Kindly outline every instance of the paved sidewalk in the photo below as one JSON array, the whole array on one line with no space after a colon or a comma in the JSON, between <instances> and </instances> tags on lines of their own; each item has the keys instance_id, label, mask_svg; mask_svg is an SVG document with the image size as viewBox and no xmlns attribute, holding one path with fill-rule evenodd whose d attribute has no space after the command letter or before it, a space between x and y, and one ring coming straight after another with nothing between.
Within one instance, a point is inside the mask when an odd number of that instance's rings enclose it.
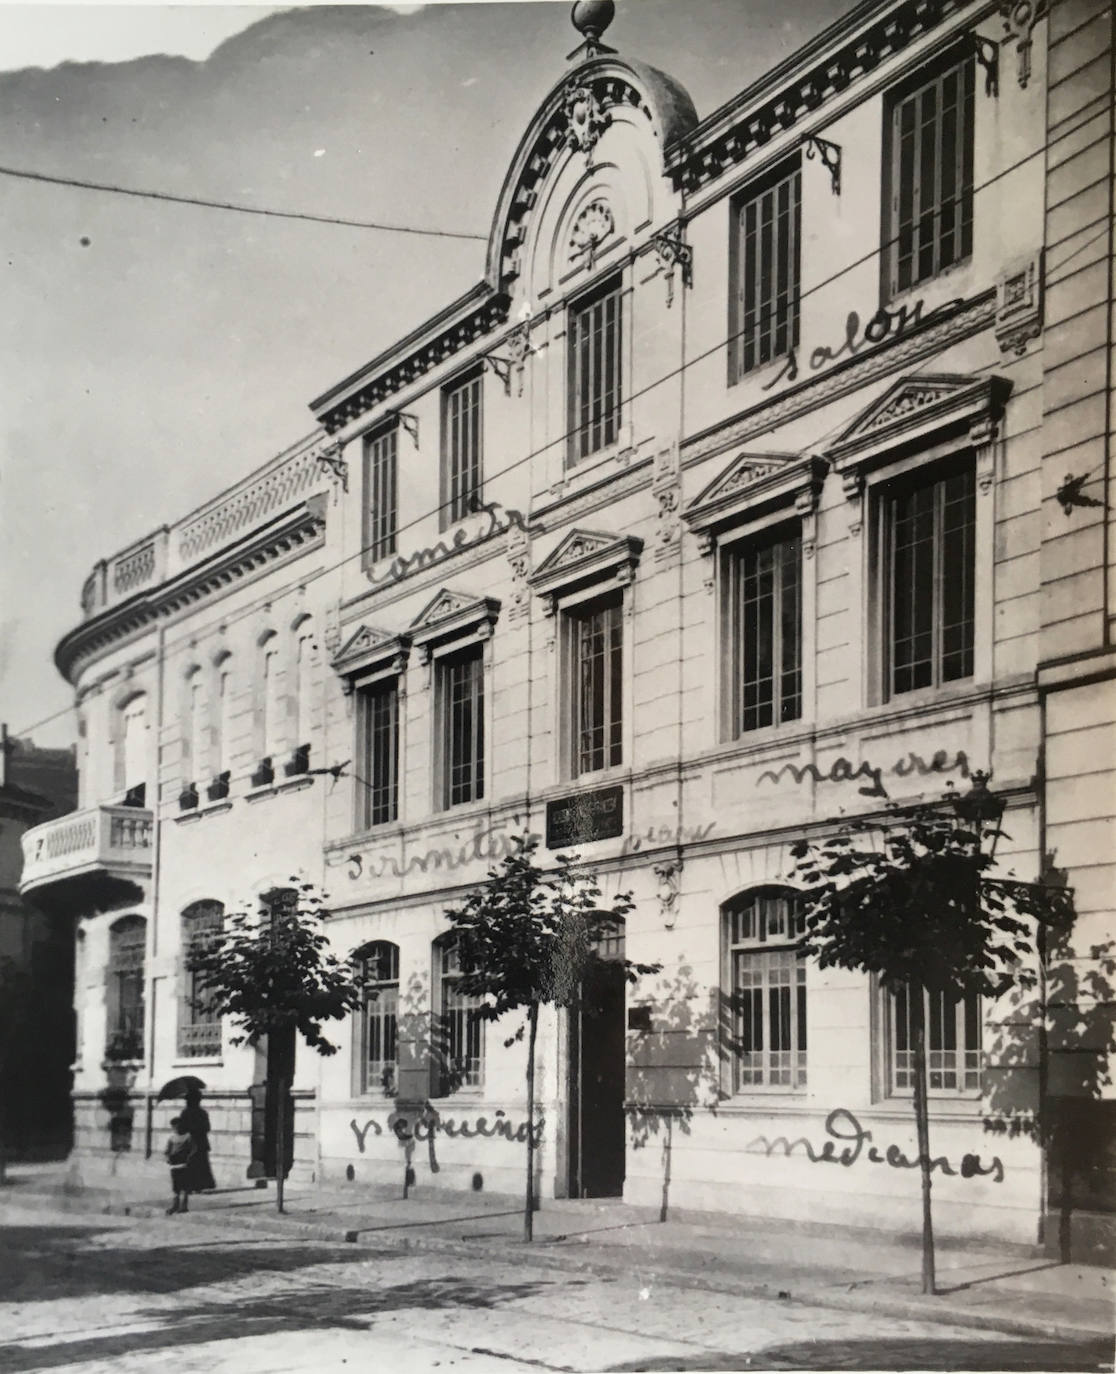
<instances>
[{"instance_id":1,"label":"paved sidewalk","mask_svg":"<svg viewBox=\"0 0 1116 1374\"><path fill-rule=\"evenodd\" d=\"M921 1295L919 1247L871 1231L743 1217L710 1217L698 1213L660 1223L657 1210L629 1206L618 1200L546 1201L536 1214L531 1262L559 1269L606 1274L631 1273L648 1285L663 1280L716 1292L742 1294L1039 1336L1112 1338L1116 1321L1116 1270L1055 1263L1030 1247L940 1244L937 1251L938 1296ZM506 1261L524 1250L521 1198L416 1189L406 1201L397 1192L355 1184L347 1188L288 1186L285 1215L276 1215L274 1187L233 1189L195 1197L186 1226L194 1216L244 1233L291 1234L370 1245L488 1256ZM10 1186L0 1191L0 1204L146 1216L162 1215L167 1201L152 1185L95 1177L76 1183L66 1166L15 1166L9 1170Z\"/></svg>"}]
</instances>

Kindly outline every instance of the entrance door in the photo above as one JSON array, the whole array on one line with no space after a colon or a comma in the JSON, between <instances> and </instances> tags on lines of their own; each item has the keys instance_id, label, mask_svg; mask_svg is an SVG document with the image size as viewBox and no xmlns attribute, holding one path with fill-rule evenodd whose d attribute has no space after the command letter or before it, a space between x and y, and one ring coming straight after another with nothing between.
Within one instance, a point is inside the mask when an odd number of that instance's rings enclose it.
<instances>
[{"instance_id":1,"label":"entrance door","mask_svg":"<svg viewBox=\"0 0 1116 1374\"><path fill-rule=\"evenodd\" d=\"M597 963L583 986L582 1010L570 1018L570 1195L574 1197L621 1197L625 1171L625 1124L623 1107L625 1086L625 966L621 960Z\"/></svg>"}]
</instances>

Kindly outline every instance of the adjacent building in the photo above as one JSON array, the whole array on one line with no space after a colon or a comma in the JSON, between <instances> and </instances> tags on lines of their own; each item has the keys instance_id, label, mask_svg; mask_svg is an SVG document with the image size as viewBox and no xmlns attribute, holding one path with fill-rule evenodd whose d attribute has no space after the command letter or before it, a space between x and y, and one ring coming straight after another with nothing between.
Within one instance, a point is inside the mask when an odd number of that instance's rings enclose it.
<instances>
[{"instance_id":1,"label":"adjacent building","mask_svg":"<svg viewBox=\"0 0 1116 1374\"><path fill-rule=\"evenodd\" d=\"M592 863L607 893L632 892L636 906L581 1011L545 1019L538 1059L541 1193L917 1229L908 1006L867 981L795 958L791 843L989 773L1008 807L998 859L1024 882L1064 873L1078 905L1074 950L1048 959L1049 1035L1012 1000L929 1004L937 1225L945 1231L1033 1241L1050 1209L1082 1214L1099 1237L1113 1206L1106 1068L1114 1024L1100 947L1112 935L1113 654L1108 479L1111 458L1112 14L1099 0L1013 7L946 0L869 0L704 119L674 79L604 45L605 4L575 6L585 42L521 134L495 211L482 281L312 402L315 433L204 508L96 566L57 664L75 686L83 740L81 811L28 836L23 887L64 893L77 926L78 1156L86 1167L114 1151L139 1168L167 1111L152 1100L164 1079L191 1070L208 1082L216 1164L229 1179L265 1172L267 1053L235 1048L189 987L182 951L227 911L308 878L329 891L335 947L363 958L370 994L334 1058L296 1057L295 1168L330 1181L517 1189L524 1165L524 1052L462 996L444 911L528 830ZM1095 1146L1071 1157L1007 1127L1041 1106ZM662 968L626 987L622 957Z\"/></svg>"}]
</instances>

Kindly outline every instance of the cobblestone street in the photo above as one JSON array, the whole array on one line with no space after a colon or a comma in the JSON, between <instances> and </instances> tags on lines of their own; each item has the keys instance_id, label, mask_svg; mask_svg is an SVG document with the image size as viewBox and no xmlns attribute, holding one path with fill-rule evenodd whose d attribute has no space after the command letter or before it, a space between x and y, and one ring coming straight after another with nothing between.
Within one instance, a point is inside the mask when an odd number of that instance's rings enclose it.
<instances>
[{"instance_id":1,"label":"cobblestone street","mask_svg":"<svg viewBox=\"0 0 1116 1374\"><path fill-rule=\"evenodd\" d=\"M500 1254L485 1262L308 1240L244 1239L202 1222L60 1215L43 1208L5 1209L0 1237L0 1370L153 1371L334 1371L365 1367L411 1370L689 1370L769 1368L1088 1370L1111 1368L1108 1342L1045 1342L982 1331L664 1285L636 1265L621 1279L557 1272Z\"/></svg>"}]
</instances>

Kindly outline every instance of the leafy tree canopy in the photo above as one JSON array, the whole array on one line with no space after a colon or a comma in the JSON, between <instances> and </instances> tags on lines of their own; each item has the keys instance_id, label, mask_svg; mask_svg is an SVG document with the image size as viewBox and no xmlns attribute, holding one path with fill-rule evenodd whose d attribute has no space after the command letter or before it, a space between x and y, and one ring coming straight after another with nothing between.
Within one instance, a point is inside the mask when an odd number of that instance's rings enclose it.
<instances>
[{"instance_id":1,"label":"leafy tree canopy","mask_svg":"<svg viewBox=\"0 0 1116 1374\"><path fill-rule=\"evenodd\" d=\"M293 1028L321 1055L332 1055L338 1048L323 1032L323 1023L343 1018L360 1004L361 984L356 965L332 955L323 926L329 912L312 884L292 879L292 887L261 896L257 910L226 914L221 931L194 945L187 958L188 967L197 974L206 1003L219 1014L234 1017L244 1032L232 1042L253 1045L268 1034Z\"/></svg>"}]
</instances>

